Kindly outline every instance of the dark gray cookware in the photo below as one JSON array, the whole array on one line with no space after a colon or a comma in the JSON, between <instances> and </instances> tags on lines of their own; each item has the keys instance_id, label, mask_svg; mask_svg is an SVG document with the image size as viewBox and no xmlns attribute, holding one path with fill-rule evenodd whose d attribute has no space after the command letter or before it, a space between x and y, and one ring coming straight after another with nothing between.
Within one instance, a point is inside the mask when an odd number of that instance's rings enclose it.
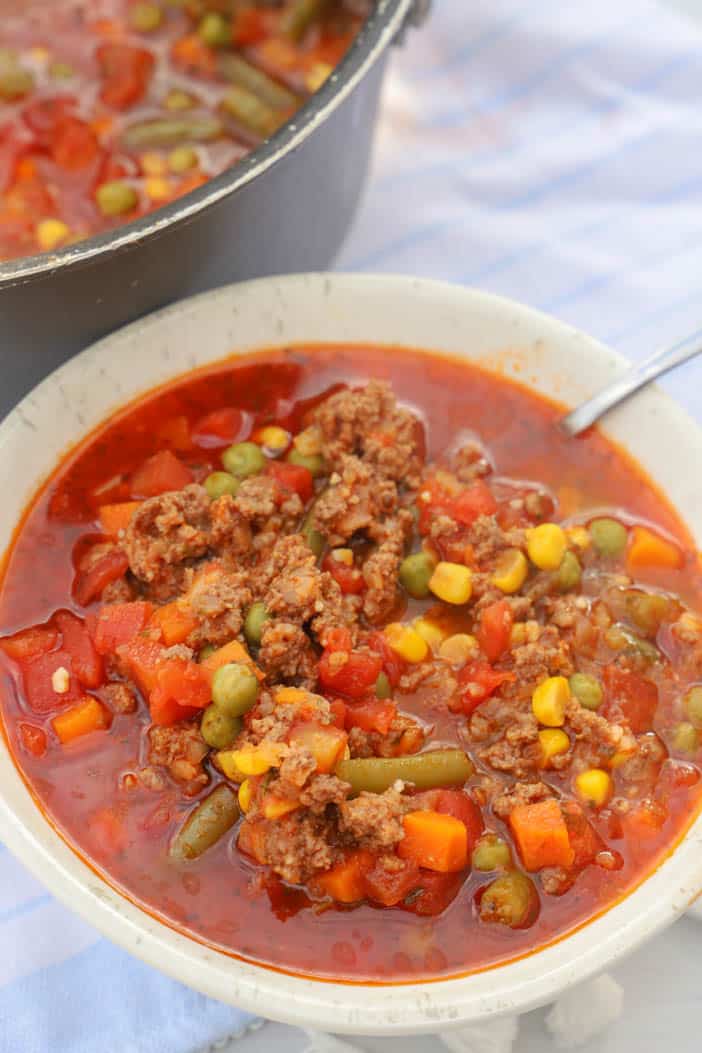
<instances>
[{"instance_id":1,"label":"dark gray cookware","mask_svg":"<svg viewBox=\"0 0 702 1053\"><path fill-rule=\"evenodd\" d=\"M186 196L137 221L53 253L20 259L0 266L0 417L28 390L59 363L109 331L178 298L235 280L286 272L324 269L333 261L353 218L368 168L382 80L390 46L411 24L419 24L427 13L431 0L379 0L351 50L323 87L289 123L242 162Z\"/></svg>"}]
</instances>

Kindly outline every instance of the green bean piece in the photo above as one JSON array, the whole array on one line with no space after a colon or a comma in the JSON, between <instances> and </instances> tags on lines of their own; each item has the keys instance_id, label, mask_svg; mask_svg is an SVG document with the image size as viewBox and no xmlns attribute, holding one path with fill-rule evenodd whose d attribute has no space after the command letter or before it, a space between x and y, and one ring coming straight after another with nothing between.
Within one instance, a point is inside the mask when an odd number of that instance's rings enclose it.
<instances>
[{"instance_id":1,"label":"green bean piece","mask_svg":"<svg viewBox=\"0 0 702 1053\"><path fill-rule=\"evenodd\" d=\"M480 916L482 921L502 924L514 928L526 928L535 920L538 910L538 896L533 882L522 872L515 870L498 877L486 887L480 900Z\"/></svg>"},{"instance_id":2,"label":"green bean piece","mask_svg":"<svg viewBox=\"0 0 702 1053\"><path fill-rule=\"evenodd\" d=\"M137 151L147 148L167 148L195 142L208 142L216 139L222 135L224 129L221 121L215 115L184 115L177 117L154 118L134 123L126 128L122 136L122 143L128 150Z\"/></svg>"},{"instance_id":3,"label":"green bean piece","mask_svg":"<svg viewBox=\"0 0 702 1053\"><path fill-rule=\"evenodd\" d=\"M511 862L511 851L507 842L494 833L488 832L480 837L473 850L471 862L473 869L481 871L492 871L507 868Z\"/></svg>"},{"instance_id":4,"label":"green bean piece","mask_svg":"<svg viewBox=\"0 0 702 1053\"><path fill-rule=\"evenodd\" d=\"M176 174L182 174L196 167L199 162L198 154L192 147L186 146L179 146L172 150L168 156L168 166L170 171Z\"/></svg>"},{"instance_id":5,"label":"green bean piece","mask_svg":"<svg viewBox=\"0 0 702 1053\"><path fill-rule=\"evenodd\" d=\"M277 111L248 91L233 85L227 91L221 101L221 106L224 112L257 137L266 138L274 133L285 120L286 116Z\"/></svg>"},{"instance_id":6,"label":"green bean piece","mask_svg":"<svg viewBox=\"0 0 702 1053\"><path fill-rule=\"evenodd\" d=\"M628 540L628 533L626 527L616 520L608 517L594 519L589 525L589 532L596 551L601 555L609 557L617 557L623 554Z\"/></svg>"},{"instance_id":7,"label":"green bean piece","mask_svg":"<svg viewBox=\"0 0 702 1053\"><path fill-rule=\"evenodd\" d=\"M180 89L172 89L165 98L164 105L168 110L177 112L192 108L196 103L195 98L190 94Z\"/></svg>"},{"instance_id":8,"label":"green bean piece","mask_svg":"<svg viewBox=\"0 0 702 1053\"><path fill-rule=\"evenodd\" d=\"M14 60L3 59L0 63L0 99L10 102L26 96L33 90L35 82L33 74L29 71L24 69Z\"/></svg>"},{"instance_id":9,"label":"green bean piece","mask_svg":"<svg viewBox=\"0 0 702 1053\"><path fill-rule=\"evenodd\" d=\"M639 590L629 589L624 591L626 611L630 620L647 636L654 638L660 626L670 612L671 602L668 597L660 594L646 592Z\"/></svg>"},{"instance_id":10,"label":"green bean piece","mask_svg":"<svg viewBox=\"0 0 702 1053\"><path fill-rule=\"evenodd\" d=\"M375 688L375 697L382 700L390 698L392 695L392 687L386 674L382 670L377 677Z\"/></svg>"},{"instance_id":11,"label":"green bean piece","mask_svg":"<svg viewBox=\"0 0 702 1053\"><path fill-rule=\"evenodd\" d=\"M326 474L326 466L323 457L319 454L305 456L293 447L287 454L286 459L289 463L307 468L315 479Z\"/></svg>"},{"instance_id":12,"label":"green bean piece","mask_svg":"<svg viewBox=\"0 0 702 1053\"><path fill-rule=\"evenodd\" d=\"M72 78L75 74L74 68L68 63L56 60L49 65L49 74L51 78L59 80L66 80Z\"/></svg>"},{"instance_id":13,"label":"green bean piece","mask_svg":"<svg viewBox=\"0 0 702 1053\"><path fill-rule=\"evenodd\" d=\"M188 816L170 845L169 855L172 860L180 862L196 859L223 837L232 827L241 815L236 793L227 785L221 784L188 815Z\"/></svg>"},{"instance_id":14,"label":"green bean piece","mask_svg":"<svg viewBox=\"0 0 702 1053\"><path fill-rule=\"evenodd\" d=\"M218 498L226 494L234 495L237 493L240 483L236 478L228 472L220 471L216 471L209 474L203 483L209 497L213 500Z\"/></svg>"},{"instance_id":15,"label":"green bean piece","mask_svg":"<svg viewBox=\"0 0 702 1053\"><path fill-rule=\"evenodd\" d=\"M228 447L222 454L222 462L225 469L232 475L239 479L243 479L261 472L265 466L266 460L259 446L252 442L240 442Z\"/></svg>"},{"instance_id":16,"label":"green bean piece","mask_svg":"<svg viewBox=\"0 0 702 1053\"><path fill-rule=\"evenodd\" d=\"M324 535L314 527L314 508L312 508L306 516L300 531L314 555L319 558L323 552L326 542Z\"/></svg>"},{"instance_id":17,"label":"green bean piece","mask_svg":"<svg viewBox=\"0 0 702 1053\"><path fill-rule=\"evenodd\" d=\"M226 715L232 717L239 717L246 713L255 705L259 691L258 679L247 666L237 663L228 663L216 670L213 677L212 686L212 698L214 705Z\"/></svg>"},{"instance_id":18,"label":"green bean piece","mask_svg":"<svg viewBox=\"0 0 702 1053\"><path fill-rule=\"evenodd\" d=\"M299 104L299 100L294 94L274 80L264 72L247 61L241 55L231 52L226 52L219 55L217 59L217 68L219 73L232 84L249 92L271 107L278 110L294 110Z\"/></svg>"},{"instance_id":19,"label":"green bean piece","mask_svg":"<svg viewBox=\"0 0 702 1053\"><path fill-rule=\"evenodd\" d=\"M556 575L556 582L557 586L560 591L568 591L578 587L581 581L582 571L580 563L577 556L572 551L568 550L564 555Z\"/></svg>"},{"instance_id":20,"label":"green bean piece","mask_svg":"<svg viewBox=\"0 0 702 1053\"><path fill-rule=\"evenodd\" d=\"M104 216L111 217L122 215L133 210L138 205L138 195L134 187L120 180L116 180L100 184L96 189L95 196L98 207Z\"/></svg>"},{"instance_id":21,"label":"green bean piece","mask_svg":"<svg viewBox=\"0 0 702 1053\"><path fill-rule=\"evenodd\" d=\"M674 750L687 754L693 754L697 752L700 744L700 735L698 730L692 723L686 722L681 722L675 726L673 730L671 743Z\"/></svg>"},{"instance_id":22,"label":"green bean piece","mask_svg":"<svg viewBox=\"0 0 702 1053\"><path fill-rule=\"evenodd\" d=\"M430 555L424 552L418 552L405 558L402 562L399 569L399 580L406 591L414 598L421 599L429 596L429 582L435 569L435 562Z\"/></svg>"},{"instance_id":23,"label":"green bean piece","mask_svg":"<svg viewBox=\"0 0 702 1053\"><path fill-rule=\"evenodd\" d=\"M685 696L684 702L686 711L690 722L697 728L702 728L702 686L692 686Z\"/></svg>"},{"instance_id":24,"label":"green bean piece","mask_svg":"<svg viewBox=\"0 0 702 1053\"><path fill-rule=\"evenodd\" d=\"M295 42L299 42L307 31L322 15L328 5L328 0L295 0L291 7L283 14L279 28L283 34Z\"/></svg>"},{"instance_id":25,"label":"green bean piece","mask_svg":"<svg viewBox=\"0 0 702 1053\"><path fill-rule=\"evenodd\" d=\"M365 791L373 793L382 793L398 779L410 783L423 790L464 784L474 771L473 765L465 752L459 749L440 749L424 753L393 758L373 757L342 760L337 767L336 773L339 778L350 784L355 794Z\"/></svg>"},{"instance_id":26,"label":"green bean piece","mask_svg":"<svg viewBox=\"0 0 702 1053\"><path fill-rule=\"evenodd\" d=\"M198 34L203 42L210 47L215 48L224 47L232 42L232 33L230 24L226 18L217 12L212 12L206 13L198 25Z\"/></svg>"},{"instance_id":27,"label":"green bean piece","mask_svg":"<svg viewBox=\"0 0 702 1053\"><path fill-rule=\"evenodd\" d=\"M152 32L159 28L163 20L163 12L156 4L147 2L138 2L129 9L129 19L131 27L139 32L146 33Z\"/></svg>"},{"instance_id":28,"label":"green bean piece","mask_svg":"<svg viewBox=\"0 0 702 1053\"><path fill-rule=\"evenodd\" d=\"M569 679L569 685L571 693L575 696L582 706L590 710L597 710L603 701L603 690L599 681L593 676L588 674L576 672Z\"/></svg>"},{"instance_id":29,"label":"green bean piece","mask_svg":"<svg viewBox=\"0 0 702 1053\"><path fill-rule=\"evenodd\" d=\"M257 600L249 609L246 615L243 629L245 637L248 643L253 646L260 645L264 623L271 618L263 602Z\"/></svg>"},{"instance_id":30,"label":"green bean piece","mask_svg":"<svg viewBox=\"0 0 702 1053\"><path fill-rule=\"evenodd\" d=\"M233 744L241 729L241 721L239 717L230 715L213 703L204 710L200 728L201 734L208 746L217 749L225 749Z\"/></svg>"}]
</instances>

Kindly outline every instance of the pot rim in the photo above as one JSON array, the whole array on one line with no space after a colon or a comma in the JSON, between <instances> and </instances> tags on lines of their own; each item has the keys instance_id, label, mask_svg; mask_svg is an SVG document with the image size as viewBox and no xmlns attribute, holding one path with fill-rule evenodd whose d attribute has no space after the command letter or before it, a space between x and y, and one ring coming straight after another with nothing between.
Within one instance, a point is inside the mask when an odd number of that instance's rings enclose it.
<instances>
[{"instance_id":1,"label":"pot rim","mask_svg":"<svg viewBox=\"0 0 702 1053\"><path fill-rule=\"evenodd\" d=\"M59 271L89 263L115 251L125 250L151 237L157 237L168 229L192 218L245 186L280 162L304 143L353 91L412 17L417 0L378 0L377 5L364 24L350 49L320 89L272 136L238 162L198 188L138 219L53 252L28 256L0 264L0 290L38 278L50 276ZM422 17L425 11L420 7L417 13Z\"/></svg>"}]
</instances>

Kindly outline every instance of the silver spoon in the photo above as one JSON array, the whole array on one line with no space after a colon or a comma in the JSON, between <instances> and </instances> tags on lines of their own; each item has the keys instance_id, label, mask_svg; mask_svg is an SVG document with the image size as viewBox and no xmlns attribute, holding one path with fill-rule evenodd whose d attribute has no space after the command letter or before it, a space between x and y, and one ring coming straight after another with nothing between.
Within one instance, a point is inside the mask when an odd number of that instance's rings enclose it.
<instances>
[{"instance_id":1,"label":"silver spoon","mask_svg":"<svg viewBox=\"0 0 702 1053\"><path fill-rule=\"evenodd\" d=\"M641 362L634 365L623 374L559 420L558 425L566 435L573 437L581 433L612 408L647 384L676 367L702 353L702 328L677 344L657 352Z\"/></svg>"}]
</instances>

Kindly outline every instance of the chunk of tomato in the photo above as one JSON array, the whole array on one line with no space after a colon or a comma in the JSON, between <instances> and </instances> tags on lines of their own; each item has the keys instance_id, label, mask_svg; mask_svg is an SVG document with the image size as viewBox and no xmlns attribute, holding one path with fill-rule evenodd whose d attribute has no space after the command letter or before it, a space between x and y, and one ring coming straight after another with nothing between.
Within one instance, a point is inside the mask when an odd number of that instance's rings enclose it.
<instances>
[{"instance_id":1,"label":"chunk of tomato","mask_svg":"<svg viewBox=\"0 0 702 1053\"><path fill-rule=\"evenodd\" d=\"M653 682L635 673L623 669L612 663L604 669L604 679L606 694L606 706L603 714L608 715L611 708L619 708L634 734L640 734L652 729L658 703L658 690Z\"/></svg>"},{"instance_id":2,"label":"chunk of tomato","mask_svg":"<svg viewBox=\"0 0 702 1053\"><path fill-rule=\"evenodd\" d=\"M333 651L325 650L320 659L318 670L319 681L324 690L353 699L360 699L367 695L374 686L382 667L381 659L377 655L347 651Z\"/></svg>"},{"instance_id":3,"label":"chunk of tomato","mask_svg":"<svg viewBox=\"0 0 702 1053\"><path fill-rule=\"evenodd\" d=\"M274 461L267 466L267 474L274 478L282 490L297 493L305 504L312 498L314 491L313 477L309 469L304 466Z\"/></svg>"},{"instance_id":4,"label":"chunk of tomato","mask_svg":"<svg viewBox=\"0 0 702 1053\"><path fill-rule=\"evenodd\" d=\"M362 593L367 586L360 570L353 565L349 566L334 557L333 553L329 552L324 558L322 565L322 569L330 574L338 584L343 594L348 595L356 595Z\"/></svg>"},{"instance_id":5,"label":"chunk of tomato","mask_svg":"<svg viewBox=\"0 0 702 1053\"><path fill-rule=\"evenodd\" d=\"M363 875L363 883L364 893L367 898L386 907L392 907L403 901L407 896L420 882L420 868L410 860L402 860L395 856L375 858L372 865Z\"/></svg>"},{"instance_id":6,"label":"chunk of tomato","mask_svg":"<svg viewBox=\"0 0 702 1053\"><path fill-rule=\"evenodd\" d=\"M490 489L483 480L478 479L474 482L451 502L448 513L456 522L469 526L473 524L478 517L485 515L493 515L497 509L497 503Z\"/></svg>"},{"instance_id":7,"label":"chunk of tomato","mask_svg":"<svg viewBox=\"0 0 702 1053\"><path fill-rule=\"evenodd\" d=\"M420 869L419 878L416 884L414 893L409 897L404 905L404 909L420 916L436 916L442 913L456 897L464 881L466 872L452 873L443 873Z\"/></svg>"},{"instance_id":8,"label":"chunk of tomato","mask_svg":"<svg viewBox=\"0 0 702 1053\"><path fill-rule=\"evenodd\" d=\"M346 707L346 729L357 727L368 732L377 732L383 736L387 735L397 714L397 706L392 701L384 700L369 699L358 703L351 704Z\"/></svg>"},{"instance_id":9,"label":"chunk of tomato","mask_svg":"<svg viewBox=\"0 0 702 1053\"><path fill-rule=\"evenodd\" d=\"M109 43L98 47L96 54L102 77L101 99L106 105L116 109L126 109L138 102L144 95L153 71L155 62L154 57L150 51L121 43Z\"/></svg>"},{"instance_id":10,"label":"chunk of tomato","mask_svg":"<svg viewBox=\"0 0 702 1053\"><path fill-rule=\"evenodd\" d=\"M58 642L58 630L52 625L46 624L32 627L0 640L0 648L10 657L17 661L26 660L51 651Z\"/></svg>"},{"instance_id":11,"label":"chunk of tomato","mask_svg":"<svg viewBox=\"0 0 702 1053\"><path fill-rule=\"evenodd\" d=\"M35 757L42 757L46 752L48 743L46 732L41 728L29 723L21 722L18 726L21 741L24 748Z\"/></svg>"},{"instance_id":12,"label":"chunk of tomato","mask_svg":"<svg viewBox=\"0 0 702 1053\"><path fill-rule=\"evenodd\" d=\"M153 640L143 637L135 637L131 641L116 648L116 653L124 665L130 677L146 697L157 687L157 671L165 659L165 649L163 645Z\"/></svg>"},{"instance_id":13,"label":"chunk of tomato","mask_svg":"<svg viewBox=\"0 0 702 1053\"><path fill-rule=\"evenodd\" d=\"M440 789L437 794L433 809L437 812L453 816L463 822L467 830L468 850L469 856L473 849L484 828L482 812L477 804L469 794L464 791L455 789Z\"/></svg>"},{"instance_id":14,"label":"chunk of tomato","mask_svg":"<svg viewBox=\"0 0 702 1053\"><path fill-rule=\"evenodd\" d=\"M512 682L515 678L513 674L496 670L487 662L480 660L476 660L467 664L461 671L458 678L462 691L460 702L451 705L451 709L457 709L469 714L496 691L503 683Z\"/></svg>"},{"instance_id":15,"label":"chunk of tomato","mask_svg":"<svg viewBox=\"0 0 702 1053\"><path fill-rule=\"evenodd\" d=\"M201 418L196 422L192 430L192 440L195 444L204 448L214 448L226 446L243 438L248 432L247 420L245 414L238 409L227 407L212 411Z\"/></svg>"},{"instance_id":16,"label":"chunk of tomato","mask_svg":"<svg viewBox=\"0 0 702 1053\"><path fill-rule=\"evenodd\" d=\"M119 549L115 548L109 551L97 561L89 571L79 573L75 581L73 591L76 601L82 606L86 606L99 597L107 586L124 575L130 566L126 554Z\"/></svg>"},{"instance_id":17,"label":"chunk of tomato","mask_svg":"<svg viewBox=\"0 0 702 1053\"><path fill-rule=\"evenodd\" d=\"M191 716L208 705L211 700L211 688L206 673L194 662L178 658L169 658L160 664L155 673L156 684L149 694L149 706L153 722L160 725L168 725Z\"/></svg>"},{"instance_id":18,"label":"chunk of tomato","mask_svg":"<svg viewBox=\"0 0 702 1053\"><path fill-rule=\"evenodd\" d=\"M95 646L99 654L104 655L114 653L118 648L134 639L144 628L152 614L153 606L150 602L136 601L132 602L106 605L100 611L96 619L94 633Z\"/></svg>"},{"instance_id":19,"label":"chunk of tomato","mask_svg":"<svg viewBox=\"0 0 702 1053\"><path fill-rule=\"evenodd\" d=\"M101 151L98 139L89 124L77 117L70 115L66 115L59 120L54 131L51 144L51 155L56 164L66 170L75 171L86 167L100 155Z\"/></svg>"},{"instance_id":20,"label":"chunk of tomato","mask_svg":"<svg viewBox=\"0 0 702 1053\"><path fill-rule=\"evenodd\" d=\"M478 626L475 632L476 638L488 661L492 663L496 662L509 647L513 620L512 608L507 600L503 599L495 602L484 608L481 612Z\"/></svg>"},{"instance_id":21,"label":"chunk of tomato","mask_svg":"<svg viewBox=\"0 0 702 1053\"><path fill-rule=\"evenodd\" d=\"M163 493L182 489L193 481L193 475L189 468L180 461L171 450L161 450L149 458L133 473L130 483L131 496L137 498L146 498L159 495Z\"/></svg>"},{"instance_id":22,"label":"chunk of tomato","mask_svg":"<svg viewBox=\"0 0 702 1053\"><path fill-rule=\"evenodd\" d=\"M62 646L71 655L72 670L85 687L96 688L102 684L104 676L103 662L84 623L70 611L58 611L54 617L62 636Z\"/></svg>"},{"instance_id":23,"label":"chunk of tomato","mask_svg":"<svg viewBox=\"0 0 702 1053\"><path fill-rule=\"evenodd\" d=\"M391 648L382 632L374 631L368 638L368 647L380 656L382 668L386 675L392 687L396 688L407 667L407 663Z\"/></svg>"},{"instance_id":24,"label":"chunk of tomato","mask_svg":"<svg viewBox=\"0 0 702 1053\"><path fill-rule=\"evenodd\" d=\"M27 703L34 712L43 714L53 712L70 702L83 698L84 692L77 678L73 673L71 663L71 655L65 650L61 649L29 660L24 666L23 673L24 690ZM60 669L65 669L69 674L67 690L58 692L54 689L53 676Z\"/></svg>"}]
</instances>

